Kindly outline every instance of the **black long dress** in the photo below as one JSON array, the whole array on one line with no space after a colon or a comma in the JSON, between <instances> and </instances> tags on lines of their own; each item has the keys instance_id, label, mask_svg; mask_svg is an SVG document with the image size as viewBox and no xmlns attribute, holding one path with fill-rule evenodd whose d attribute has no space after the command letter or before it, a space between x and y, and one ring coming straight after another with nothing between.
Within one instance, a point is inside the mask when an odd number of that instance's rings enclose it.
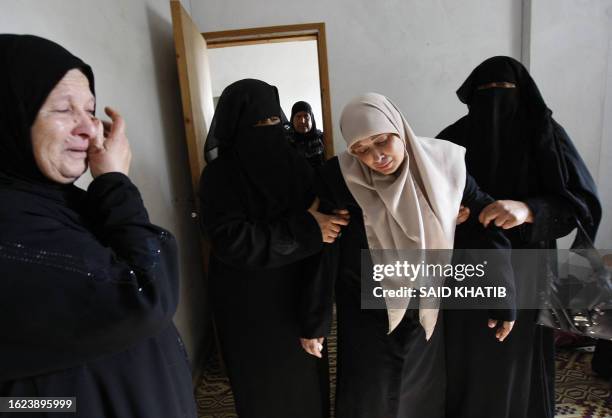
<instances>
[{"instance_id":1,"label":"black long dress","mask_svg":"<svg viewBox=\"0 0 612 418\"><path fill-rule=\"evenodd\" d=\"M317 222L307 209L314 199L310 166L286 142L281 125L253 128L256 120L281 114L276 88L258 80L243 80L226 87L220 99L215 116L217 120L212 144L219 145L219 156L208 164L202 173L200 191L203 231L211 244L209 273L214 316L222 353L234 395L238 415L242 418L311 418L328 417L329 402L327 362L309 355L302 348L299 339L310 335L313 325L300 322L300 309L304 290L319 267L320 253L323 247L322 235Z\"/></svg>"},{"instance_id":2,"label":"black long dress","mask_svg":"<svg viewBox=\"0 0 612 418\"><path fill-rule=\"evenodd\" d=\"M433 418L445 416L445 396L446 376L444 342L444 315L440 315L432 336L429 341L425 341L425 333L419 322L417 310L409 310L397 328L388 336L388 322L386 310L376 309L361 309L361 302L371 290L361 282L361 251L368 248L362 212L346 185L339 166L338 158L334 157L326 162L320 171L320 196L327 209L348 209L351 216L349 225L343 228L341 236L334 245L335 257L329 257L328 280L323 280L317 290L324 296L312 296L328 302L329 282L335 281L335 297L337 309L338 333L338 357L336 405L336 418L397 418L424 417ZM508 242L495 228L483 228L476 222L470 222L466 229L491 248L508 248ZM474 214L493 200L480 191L472 178L468 175L462 203L468 206ZM513 312L499 310L494 316L498 319L512 319ZM318 309L321 329L326 329L322 313L330 310Z\"/></svg>"},{"instance_id":3,"label":"black long dress","mask_svg":"<svg viewBox=\"0 0 612 418\"><path fill-rule=\"evenodd\" d=\"M552 119L551 112L546 106L535 83L521 63L509 57L494 57L485 61L476 68L457 92L459 99L470 107L468 114L442 131L438 137L466 147L466 166L482 189L496 199L511 199L525 202L533 212L534 222L504 232L514 249L556 249L556 239L566 235L576 226L576 219L580 220L593 240L602 214L595 185L586 167L564 129ZM514 328L503 344L487 339L478 324L486 320L479 311L461 312L447 316L447 355L449 379L462 384L448 385L448 416L471 418L554 417L554 351L552 330L535 325L538 310L519 310ZM543 274L515 263L512 268L523 284L540 282ZM478 87L492 82L510 82L517 86L512 89L482 89ZM457 246L465 245L459 235Z\"/></svg>"},{"instance_id":4,"label":"black long dress","mask_svg":"<svg viewBox=\"0 0 612 418\"><path fill-rule=\"evenodd\" d=\"M73 186L58 188L42 188L3 178L0 184L0 224L0 325L4 331L0 340L0 396L77 397L77 414L54 414L50 416L99 418L118 417L196 417L190 370L184 346L172 322L178 299L178 271L176 242L170 233L150 223L139 192L126 176L118 173L109 173L96 178L85 193ZM28 417L47 416L33 413Z\"/></svg>"},{"instance_id":5,"label":"black long dress","mask_svg":"<svg viewBox=\"0 0 612 418\"><path fill-rule=\"evenodd\" d=\"M93 94L93 75L91 68L57 44L39 37L24 35L0 35L0 330L0 397L76 397L77 413L30 412L0 415L29 417L140 418L196 417L190 370L185 350L172 320L178 301L178 259L175 239L169 232L151 223L138 190L124 174L108 173L95 178L86 192L71 184L61 185L45 177L34 160L30 134L32 124L48 94L70 69L78 68L86 75Z\"/></svg>"}]
</instances>

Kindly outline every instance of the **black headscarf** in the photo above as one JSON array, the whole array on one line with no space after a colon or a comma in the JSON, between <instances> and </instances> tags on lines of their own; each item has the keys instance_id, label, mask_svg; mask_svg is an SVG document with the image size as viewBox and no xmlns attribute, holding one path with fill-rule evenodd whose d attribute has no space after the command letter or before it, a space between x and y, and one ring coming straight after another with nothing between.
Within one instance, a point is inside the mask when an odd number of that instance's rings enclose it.
<instances>
[{"instance_id":1,"label":"black headscarf","mask_svg":"<svg viewBox=\"0 0 612 418\"><path fill-rule=\"evenodd\" d=\"M552 112L546 105L533 79L521 63L511 57L497 56L488 59L476 67L457 92L459 99L469 107L468 115L438 135L442 138L448 138L466 147L466 163L469 170L483 190L498 199L523 199L535 192L533 185L538 184L541 189L537 193L552 194L563 197L571 203L576 215L593 240L601 218L601 208L597 195L595 184L585 164L567 135L552 117ZM478 88L493 82L507 82L515 84L516 88ZM538 178L529 178L529 174L537 173Z\"/></svg>"},{"instance_id":2,"label":"black headscarf","mask_svg":"<svg viewBox=\"0 0 612 418\"><path fill-rule=\"evenodd\" d=\"M91 68L81 60L56 43L36 36L26 35L0 34L0 176L6 181L19 181L50 186L55 184L41 173L37 166L33 155L30 131L40 109L51 91L70 69L79 68L88 79L91 91L95 95L93 74Z\"/></svg>"},{"instance_id":3,"label":"black headscarf","mask_svg":"<svg viewBox=\"0 0 612 418\"><path fill-rule=\"evenodd\" d=\"M317 130L315 118L310 104L304 101L298 101L292 106L291 117L290 121L293 127L293 119L295 115L299 112L305 112L309 113L311 121L312 121L312 125L311 129L307 133L303 134L299 132L295 131L295 136L299 138L302 137L308 138L317 135Z\"/></svg>"},{"instance_id":4,"label":"black headscarf","mask_svg":"<svg viewBox=\"0 0 612 418\"><path fill-rule=\"evenodd\" d=\"M254 200L259 201L254 206L256 212L268 219L273 219L297 208L305 209L312 200L312 171L303 158L300 157L287 141L281 124L268 126L254 127L257 122L272 117L281 117L282 113L277 88L259 80L245 79L236 82L225 88L218 102L213 121L205 146L205 154L209 162L212 155L235 165L235 170L239 171L250 192L257 196Z\"/></svg>"}]
</instances>

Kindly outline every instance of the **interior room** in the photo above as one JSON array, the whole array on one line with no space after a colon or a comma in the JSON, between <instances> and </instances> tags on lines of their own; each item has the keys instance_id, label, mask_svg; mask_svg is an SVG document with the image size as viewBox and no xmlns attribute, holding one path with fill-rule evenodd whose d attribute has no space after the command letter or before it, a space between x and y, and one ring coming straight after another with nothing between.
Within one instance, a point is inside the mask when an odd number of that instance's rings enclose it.
<instances>
[{"instance_id":1,"label":"interior room","mask_svg":"<svg viewBox=\"0 0 612 418\"><path fill-rule=\"evenodd\" d=\"M322 132L326 158L347 152L339 120L347 103L357 95L373 91L387 96L402 113L418 136L432 138L469 111L456 92L477 65L492 56L509 56L521 62L532 76L554 118L564 128L593 177L603 212L595 244L612 267L612 78L612 0L456 0L420 1L313 0L309 2L273 0L256 2L245 0L52 0L0 0L0 33L31 34L53 40L89 64L95 73L95 93L98 116L105 106L112 106L122 113L133 154L129 178L138 187L152 223L172 232L178 244L179 304L173 319L189 358L198 417L237 417L213 315L209 278L210 246L201 231L200 174L206 165L204 147L222 91L235 81L246 78L259 79L277 87L285 122L291 124L293 103L304 100L311 105L316 127ZM612 390L610 377L600 377L590 368L595 342L569 343L556 349L555 417L612 417ZM336 375L336 325L326 344L330 365L332 415ZM576 233L557 239L558 248L569 249ZM94 178L87 172L75 184L85 190ZM274 341L258 341L254 344L274 345Z\"/></svg>"}]
</instances>

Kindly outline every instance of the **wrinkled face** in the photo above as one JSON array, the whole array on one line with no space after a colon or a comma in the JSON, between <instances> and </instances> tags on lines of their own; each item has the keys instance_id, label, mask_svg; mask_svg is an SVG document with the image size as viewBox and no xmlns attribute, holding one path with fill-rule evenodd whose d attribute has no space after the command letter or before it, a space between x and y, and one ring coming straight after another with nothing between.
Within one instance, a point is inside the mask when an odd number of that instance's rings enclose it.
<instances>
[{"instance_id":1,"label":"wrinkled face","mask_svg":"<svg viewBox=\"0 0 612 418\"><path fill-rule=\"evenodd\" d=\"M390 133L383 133L360 140L352 145L350 151L354 155L363 163L371 169L385 175L393 174L401 165L405 157L405 146L402 140L396 134Z\"/></svg>"},{"instance_id":2,"label":"wrinkled face","mask_svg":"<svg viewBox=\"0 0 612 418\"><path fill-rule=\"evenodd\" d=\"M295 114L292 120L293 128L299 133L304 134L309 132L312 128L312 122L310 113L305 111L300 111Z\"/></svg>"},{"instance_id":3,"label":"wrinkled face","mask_svg":"<svg viewBox=\"0 0 612 418\"><path fill-rule=\"evenodd\" d=\"M90 143L96 138L98 129L94 116L95 99L89 88L89 82L86 76L77 68L69 71L53 89L39 111L31 129L32 146L36 163L41 172L48 178L56 182L64 184L73 182L87 170L87 150Z\"/></svg>"}]
</instances>

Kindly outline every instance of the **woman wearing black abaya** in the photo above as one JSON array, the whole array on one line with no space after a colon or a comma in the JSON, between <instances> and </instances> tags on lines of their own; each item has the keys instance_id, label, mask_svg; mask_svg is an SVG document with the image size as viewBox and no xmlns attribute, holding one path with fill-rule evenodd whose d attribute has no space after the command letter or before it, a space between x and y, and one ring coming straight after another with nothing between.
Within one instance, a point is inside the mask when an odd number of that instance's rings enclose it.
<instances>
[{"instance_id":1,"label":"woman wearing black abaya","mask_svg":"<svg viewBox=\"0 0 612 418\"><path fill-rule=\"evenodd\" d=\"M323 132L317 129L314 115L310 104L304 101L298 101L292 107L291 118L292 144L299 154L306 158L312 167L320 167L325 161Z\"/></svg>"},{"instance_id":2,"label":"woman wearing black abaya","mask_svg":"<svg viewBox=\"0 0 612 418\"><path fill-rule=\"evenodd\" d=\"M286 140L280 121L281 109L276 88L258 80L247 79L233 83L223 91L216 110L214 128L206 142L206 156L219 155L209 163L202 173L200 191L203 231L211 243L210 281L215 320L222 351L240 418L315 418L328 416L327 362L310 356L301 350L299 337L309 336L314 331L299 321L300 297L319 265L319 256L324 242L332 242L346 221L338 216L327 216L318 212L312 188L312 172L305 159L299 156Z\"/></svg>"},{"instance_id":3,"label":"woman wearing black abaya","mask_svg":"<svg viewBox=\"0 0 612 418\"><path fill-rule=\"evenodd\" d=\"M514 249L539 249L556 248L555 239L568 234L579 220L593 240L601 217L601 210L594 183L584 163L563 128L553 119L529 73L518 61L508 57L494 57L485 61L476 68L457 92L459 99L469 107L469 113L437 136L466 147L466 167L484 191L500 201L485 208L479 217L485 224L492 221L503 228ZM451 312L446 316L447 356L449 385L447 395L448 417L526 418L554 417L554 359L552 331L535 325L537 310L520 310L512 333L502 346L488 340L477 325L485 314L481 311ZM521 283L535 283L543 276L514 264L515 275L521 278ZM506 215L509 208L527 214L528 223L512 228L512 219ZM460 239L456 246L463 246Z\"/></svg>"},{"instance_id":4,"label":"woman wearing black abaya","mask_svg":"<svg viewBox=\"0 0 612 418\"><path fill-rule=\"evenodd\" d=\"M176 243L170 233L150 223L139 192L127 176L131 156L122 117L110 108L105 111L114 120L105 133L101 122L95 118L94 78L90 67L53 42L29 35L0 35L0 265L0 395L15 397L76 397L76 413L52 413L53 416L100 418L159 418L196 416L189 367L185 352L172 320L177 305L178 283ZM86 192L72 184L89 166L94 179ZM48 416L46 412L29 412L28 417Z\"/></svg>"}]
</instances>

